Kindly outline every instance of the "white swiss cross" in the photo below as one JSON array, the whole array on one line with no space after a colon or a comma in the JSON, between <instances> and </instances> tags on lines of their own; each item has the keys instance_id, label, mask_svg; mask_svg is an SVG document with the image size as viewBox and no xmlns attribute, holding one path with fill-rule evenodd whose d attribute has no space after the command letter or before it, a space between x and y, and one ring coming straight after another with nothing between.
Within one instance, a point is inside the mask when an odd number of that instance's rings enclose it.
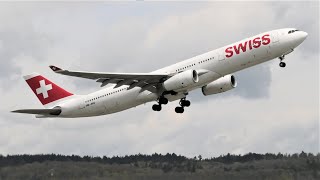
<instances>
[{"instance_id":1,"label":"white swiss cross","mask_svg":"<svg viewBox=\"0 0 320 180\"><path fill-rule=\"evenodd\" d=\"M45 84L45 80L41 80L40 82L39 80L40 87L36 89L37 94L42 94L44 99L47 98L48 98L48 91L52 89L52 84L48 84L48 85Z\"/></svg>"}]
</instances>

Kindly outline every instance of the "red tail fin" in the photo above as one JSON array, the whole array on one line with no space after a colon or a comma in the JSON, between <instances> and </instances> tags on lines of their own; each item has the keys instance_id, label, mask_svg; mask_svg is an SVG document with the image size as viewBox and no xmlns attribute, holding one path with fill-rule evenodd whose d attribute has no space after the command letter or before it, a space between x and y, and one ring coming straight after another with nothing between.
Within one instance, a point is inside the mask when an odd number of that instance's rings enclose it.
<instances>
[{"instance_id":1,"label":"red tail fin","mask_svg":"<svg viewBox=\"0 0 320 180\"><path fill-rule=\"evenodd\" d=\"M25 79L27 83L38 98L40 102L44 105L45 105L63 98L73 95L73 94L65 90L52 82L39 74L35 73L32 74L24 76L24 80Z\"/></svg>"}]
</instances>

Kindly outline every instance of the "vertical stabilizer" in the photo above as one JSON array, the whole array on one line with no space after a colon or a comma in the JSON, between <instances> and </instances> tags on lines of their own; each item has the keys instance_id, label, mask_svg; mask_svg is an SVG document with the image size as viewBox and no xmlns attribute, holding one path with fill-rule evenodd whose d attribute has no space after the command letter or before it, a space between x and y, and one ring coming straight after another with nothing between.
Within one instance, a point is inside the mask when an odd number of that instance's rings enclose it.
<instances>
[{"instance_id":1,"label":"vertical stabilizer","mask_svg":"<svg viewBox=\"0 0 320 180\"><path fill-rule=\"evenodd\" d=\"M37 73L32 73L32 74L24 76L24 78L27 83L39 100L44 106L52 105L59 100L68 97L73 96L73 94L65 90L41 75Z\"/></svg>"}]
</instances>

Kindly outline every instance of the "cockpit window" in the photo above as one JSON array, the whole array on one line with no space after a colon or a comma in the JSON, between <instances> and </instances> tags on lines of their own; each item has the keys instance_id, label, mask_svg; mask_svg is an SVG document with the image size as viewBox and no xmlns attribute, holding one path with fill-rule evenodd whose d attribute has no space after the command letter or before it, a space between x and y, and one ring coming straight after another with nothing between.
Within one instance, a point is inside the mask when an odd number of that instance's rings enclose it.
<instances>
[{"instance_id":1,"label":"cockpit window","mask_svg":"<svg viewBox=\"0 0 320 180\"><path fill-rule=\"evenodd\" d=\"M287 33L289 34L293 33L297 31L300 31L298 30L291 30Z\"/></svg>"}]
</instances>

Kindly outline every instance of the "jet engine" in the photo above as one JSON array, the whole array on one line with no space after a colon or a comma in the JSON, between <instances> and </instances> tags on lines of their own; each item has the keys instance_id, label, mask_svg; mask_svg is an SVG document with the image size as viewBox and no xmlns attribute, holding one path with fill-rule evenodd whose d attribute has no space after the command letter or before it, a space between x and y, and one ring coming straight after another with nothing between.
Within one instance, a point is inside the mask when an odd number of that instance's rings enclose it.
<instances>
[{"instance_id":1,"label":"jet engine","mask_svg":"<svg viewBox=\"0 0 320 180\"><path fill-rule=\"evenodd\" d=\"M215 81L214 81L210 83L205 86L202 87L202 92L205 96L215 94L224 92L232 89L236 87L237 85L237 83L234 76L232 75L227 75L225 76L220 78Z\"/></svg>"},{"instance_id":2,"label":"jet engine","mask_svg":"<svg viewBox=\"0 0 320 180\"><path fill-rule=\"evenodd\" d=\"M177 74L163 82L163 87L168 91L174 90L178 90L186 87L191 86L199 81L199 79L198 72L195 70L188 70Z\"/></svg>"}]
</instances>

